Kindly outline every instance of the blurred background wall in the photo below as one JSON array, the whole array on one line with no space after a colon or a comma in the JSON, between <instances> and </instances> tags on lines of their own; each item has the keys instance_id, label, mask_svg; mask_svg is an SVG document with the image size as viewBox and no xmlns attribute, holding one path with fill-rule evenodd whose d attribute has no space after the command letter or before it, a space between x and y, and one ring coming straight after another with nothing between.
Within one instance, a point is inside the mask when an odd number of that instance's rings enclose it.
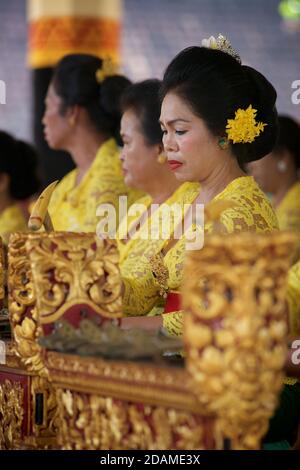
<instances>
[{"instance_id":1,"label":"blurred background wall","mask_svg":"<svg viewBox=\"0 0 300 470\"><path fill-rule=\"evenodd\" d=\"M234 47L240 54L244 62L257 68L269 78L278 91L278 111L290 114L300 120L300 106L292 103L292 82L300 79L300 30L298 21L284 21L278 9L281 0L184 0L123 0L123 23L121 41L121 57L124 71L133 81L151 77L161 77L164 69L170 60L178 51L187 46L201 43L201 39L220 33L228 36ZM6 105L0 105L0 128L8 131L28 140L33 140L32 124L33 120L32 79L31 71L26 67L27 36L26 0L0 0L0 79L6 83ZM80 2L86 0L74 0Z\"/></svg>"}]
</instances>

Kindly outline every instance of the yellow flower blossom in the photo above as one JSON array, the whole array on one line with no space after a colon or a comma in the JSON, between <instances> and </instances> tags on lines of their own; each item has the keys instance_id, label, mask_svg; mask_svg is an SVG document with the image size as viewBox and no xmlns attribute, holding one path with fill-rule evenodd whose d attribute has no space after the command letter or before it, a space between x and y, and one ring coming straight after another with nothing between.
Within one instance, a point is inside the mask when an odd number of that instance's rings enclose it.
<instances>
[{"instance_id":1,"label":"yellow flower blossom","mask_svg":"<svg viewBox=\"0 0 300 470\"><path fill-rule=\"evenodd\" d=\"M115 75L117 72L117 67L115 63L109 58L104 58L106 59L103 59L102 67L96 70L96 79L99 84L101 84L107 77Z\"/></svg>"},{"instance_id":2,"label":"yellow flower blossom","mask_svg":"<svg viewBox=\"0 0 300 470\"><path fill-rule=\"evenodd\" d=\"M228 140L232 140L233 143L249 143L253 142L260 133L264 131L264 128L267 124L260 122L256 122L256 116L257 110L251 107L253 106L249 104L249 107L245 110L239 108L235 113L235 118L227 120L226 132L228 137Z\"/></svg>"}]
</instances>

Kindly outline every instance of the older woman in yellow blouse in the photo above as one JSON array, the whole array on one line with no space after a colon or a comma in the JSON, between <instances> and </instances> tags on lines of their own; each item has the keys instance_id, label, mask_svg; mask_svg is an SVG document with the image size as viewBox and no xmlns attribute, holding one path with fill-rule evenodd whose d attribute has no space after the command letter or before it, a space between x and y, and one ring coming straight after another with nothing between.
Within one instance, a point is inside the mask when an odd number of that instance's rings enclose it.
<instances>
[{"instance_id":1,"label":"older woman in yellow blouse","mask_svg":"<svg viewBox=\"0 0 300 470\"><path fill-rule=\"evenodd\" d=\"M129 190L124 183L119 157L118 141L119 137L120 111L120 95L130 83L124 76L112 75L100 58L85 54L72 54L63 58L55 69L53 78L50 84L45 102L46 107L43 119L45 138L51 148L65 150L70 153L76 165L76 169L65 176L55 190L49 207L49 211L55 230L76 231L95 231L97 223L96 211L98 206L103 203L112 204L118 213L119 207L119 196L126 195L130 204L141 195Z\"/></svg>"},{"instance_id":2,"label":"older woman in yellow blouse","mask_svg":"<svg viewBox=\"0 0 300 470\"><path fill-rule=\"evenodd\" d=\"M233 205L222 213L217 229L227 233L239 231L250 231L257 232L270 231L278 228L277 219L269 201L252 177L246 175L242 168L246 162L261 158L272 150L277 138L277 114L275 109L276 93L271 84L257 71L249 67L241 65L238 60L225 52L204 47L192 47L183 51L171 62L165 73L161 90L163 98L160 119L163 132L163 142L170 168L180 182L192 181L200 183L199 189L191 202L191 209L198 204L207 204L222 200L232 201ZM144 328L155 328L163 324L172 334L182 334L182 314L180 310L180 298L176 293L180 287L182 278L182 270L188 232L179 239L167 240L161 250L165 265L169 274L168 288L172 301L167 303L166 313L162 316L151 319L147 318L132 318L132 325L139 325ZM143 315L153 307L159 298L159 288L156 284L150 263L147 270L139 270L140 258L136 259L136 279L130 286L131 298L143 295L143 309L132 311L131 315ZM214 224L208 223L203 227L190 227L206 233L214 231Z\"/></svg>"},{"instance_id":3,"label":"older woman in yellow blouse","mask_svg":"<svg viewBox=\"0 0 300 470\"><path fill-rule=\"evenodd\" d=\"M0 235L5 244L7 244L11 233L27 231L27 226L25 208L24 204L22 209L21 204L25 202L39 190L39 181L37 175L37 155L33 147L23 141L17 140L5 132L0 132Z\"/></svg>"},{"instance_id":4,"label":"older woman in yellow blouse","mask_svg":"<svg viewBox=\"0 0 300 470\"><path fill-rule=\"evenodd\" d=\"M249 169L263 190L271 195L273 205L277 214L280 229L285 230L292 230L298 233L299 239L299 248L296 255L296 259L300 259L300 182L299 178L300 160L300 126L295 120L287 116L279 116L279 136L278 141L272 152L261 160L250 164Z\"/></svg>"},{"instance_id":5,"label":"older woman in yellow blouse","mask_svg":"<svg viewBox=\"0 0 300 470\"><path fill-rule=\"evenodd\" d=\"M174 203L181 206L194 198L199 190L199 183L185 183L181 185L170 170L163 152L162 133L159 123L160 109L159 90L161 84L159 80L147 80L132 85L127 88L122 97L122 104L121 135L123 142L121 158L125 181L127 185L147 193L147 195L138 200L131 208L121 223L117 235L118 246L120 253L120 266L124 287L124 313L130 315L134 312L145 312L145 305L149 305L149 300L145 302L145 291L141 290L138 295L131 295L131 284L137 285L142 272L149 270L149 261L152 255L160 252L164 244L162 233L164 220L162 219L166 209L171 208ZM124 319L123 326L130 323L130 319ZM137 264L139 273L136 269Z\"/></svg>"}]
</instances>

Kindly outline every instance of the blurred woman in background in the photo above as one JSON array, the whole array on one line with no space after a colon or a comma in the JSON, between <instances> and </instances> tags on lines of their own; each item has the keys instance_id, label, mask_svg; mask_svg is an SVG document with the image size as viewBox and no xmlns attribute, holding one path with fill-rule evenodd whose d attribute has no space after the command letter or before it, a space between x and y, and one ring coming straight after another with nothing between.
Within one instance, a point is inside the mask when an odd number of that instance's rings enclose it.
<instances>
[{"instance_id":1,"label":"blurred woman in background","mask_svg":"<svg viewBox=\"0 0 300 470\"><path fill-rule=\"evenodd\" d=\"M0 134L0 236L7 245L10 233L18 231L20 232L27 231L27 221L26 204L29 198L35 194L39 189L40 183L37 174L37 168L38 158L35 149L27 143L14 138L6 132L1 131Z\"/></svg>"},{"instance_id":2,"label":"blurred woman in background","mask_svg":"<svg viewBox=\"0 0 300 470\"><path fill-rule=\"evenodd\" d=\"M170 169L163 151L162 138L162 131L159 123L160 109L160 102L159 93L161 82L153 79L130 85L125 91L122 97L122 104L121 135L123 142L121 158L125 181L127 185L148 194L137 201L136 211L128 213L121 223L118 232L118 246L120 253L120 268L124 285L123 308L125 315L135 315L148 314L149 297L146 299L144 288L138 291L139 279L142 287L144 282L143 273L149 272L149 261L152 256L160 251L165 243L162 233L165 228L168 209L177 204L181 207L194 199L199 190L199 183L188 183L180 184ZM131 318L123 318L122 327L129 327L131 323ZM160 312L158 307L151 314Z\"/></svg>"},{"instance_id":3,"label":"blurred woman in background","mask_svg":"<svg viewBox=\"0 0 300 470\"><path fill-rule=\"evenodd\" d=\"M298 233L299 239L299 248L296 254L296 260L300 259L300 182L299 178L300 158L300 127L295 120L287 116L279 116L279 136L278 141L272 152L262 159L249 164L249 169L263 190L271 195L272 200L278 219L280 230L292 230Z\"/></svg>"},{"instance_id":4,"label":"blurred woman in background","mask_svg":"<svg viewBox=\"0 0 300 470\"><path fill-rule=\"evenodd\" d=\"M54 75L49 87L45 102L46 107L43 119L45 137L50 147L54 149L65 150L70 153L76 165L76 169L67 174L54 191L49 207L49 211L55 230L78 231L95 231L97 223L96 210L99 205L104 203L112 204L116 211L118 221L119 196L124 195L128 196L128 206L141 194L129 190L124 183L119 157L119 130L121 114L120 109L120 96L129 84L129 80L123 76L112 74L103 60L95 56L84 54L71 54L63 58L55 68Z\"/></svg>"}]
</instances>

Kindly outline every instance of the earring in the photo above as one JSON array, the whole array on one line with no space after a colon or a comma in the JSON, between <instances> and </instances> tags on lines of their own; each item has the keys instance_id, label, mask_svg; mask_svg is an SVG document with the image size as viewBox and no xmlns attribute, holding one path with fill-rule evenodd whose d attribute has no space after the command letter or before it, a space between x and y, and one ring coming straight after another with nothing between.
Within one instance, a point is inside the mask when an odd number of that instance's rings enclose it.
<instances>
[{"instance_id":1,"label":"earring","mask_svg":"<svg viewBox=\"0 0 300 470\"><path fill-rule=\"evenodd\" d=\"M220 137L218 141L218 143L219 147L223 150L227 149L229 145L229 142L227 138L225 137Z\"/></svg>"},{"instance_id":2,"label":"earring","mask_svg":"<svg viewBox=\"0 0 300 470\"><path fill-rule=\"evenodd\" d=\"M277 167L280 172L284 173L286 171L287 167L286 162L282 160L278 162Z\"/></svg>"},{"instance_id":3,"label":"earring","mask_svg":"<svg viewBox=\"0 0 300 470\"><path fill-rule=\"evenodd\" d=\"M163 164L167 161L167 158L165 154L161 153L158 157L157 159L158 163Z\"/></svg>"}]
</instances>

